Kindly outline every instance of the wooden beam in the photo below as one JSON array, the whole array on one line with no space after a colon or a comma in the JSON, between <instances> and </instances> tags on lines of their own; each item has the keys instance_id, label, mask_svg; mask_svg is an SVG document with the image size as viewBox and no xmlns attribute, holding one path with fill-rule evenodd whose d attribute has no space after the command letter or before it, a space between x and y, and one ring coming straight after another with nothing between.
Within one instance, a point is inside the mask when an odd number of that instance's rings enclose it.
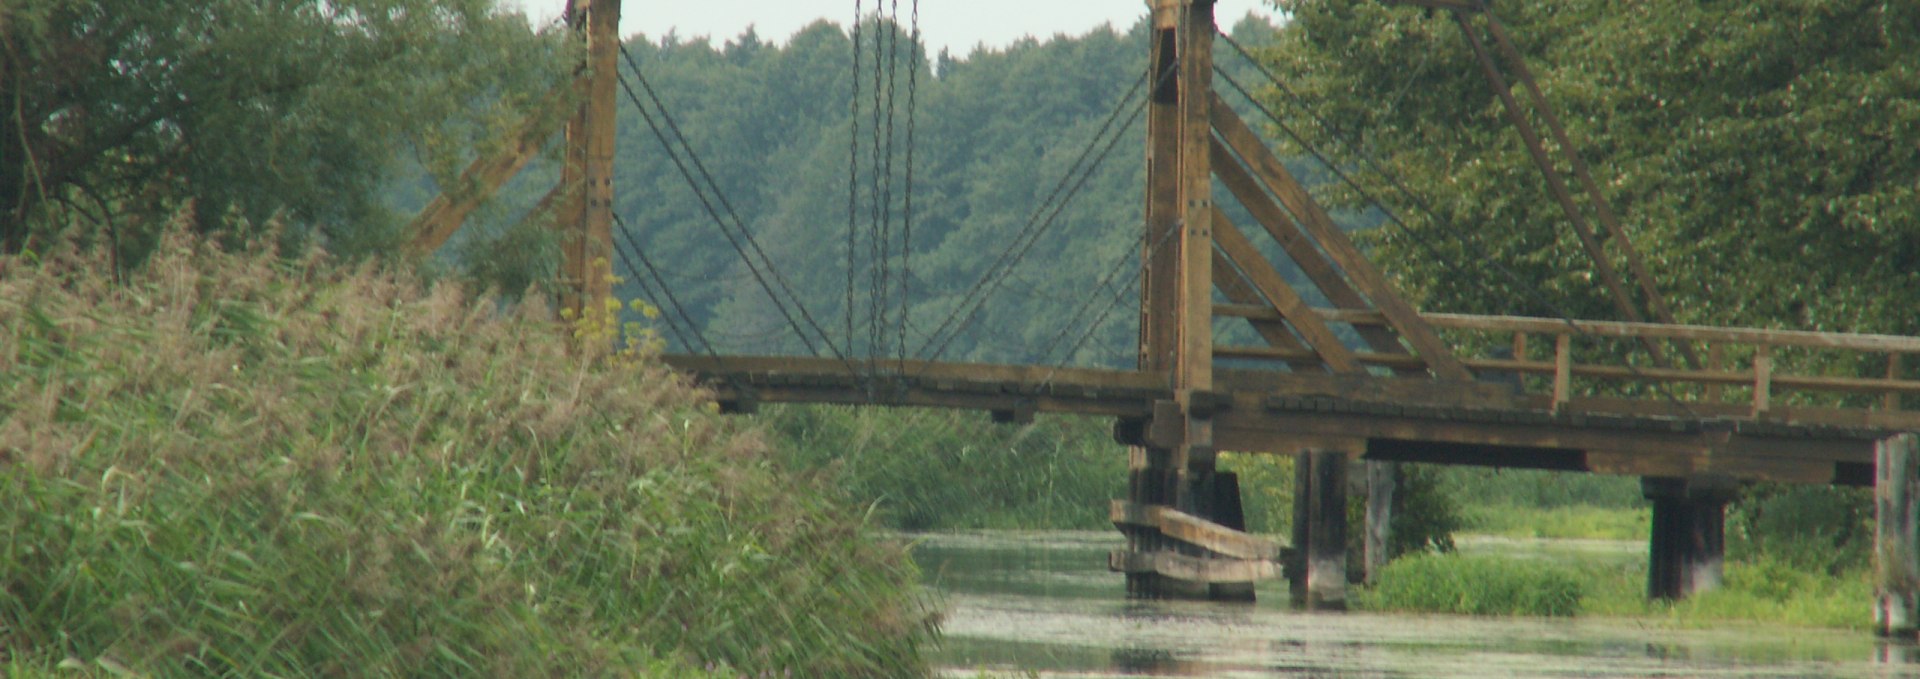
<instances>
[{"instance_id":1,"label":"wooden beam","mask_svg":"<svg viewBox=\"0 0 1920 679\"><path fill-rule=\"evenodd\" d=\"M1547 154L1537 133L1520 109L1504 77L1463 13L1454 13L1455 22L1466 37L1482 68L1483 75L1501 102L1509 120L1519 134L1537 168L1544 176L1550 194L1562 208L1574 230L1576 236L1618 309L1627 320L1637 322L1646 320L1631 297L1584 216L1574 203L1571 195ZM1658 364L1665 366L1667 360L1663 350L1651 339L1642 339L1643 343Z\"/></svg>"},{"instance_id":2,"label":"wooden beam","mask_svg":"<svg viewBox=\"0 0 1920 679\"><path fill-rule=\"evenodd\" d=\"M586 42L586 59L577 69L585 84L585 98L569 122L562 184L581 188L561 202L556 227L560 232L562 261L560 275L562 309L571 310L577 319L605 314L598 306L611 296L613 165L616 127L618 74L617 60L619 45L618 26L621 0L590 0L570 5L568 23Z\"/></svg>"},{"instance_id":3,"label":"wooden beam","mask_svg":"<svg viewBox=\"0 0 1920 679\"><path fill-rule=\"evenodd\" d=\"M1158 530L1164 535L1223 557L1238 559L1277 559L1280 554L1280 547L1271 541L1165 506L1139 504L1121 500L1113 500L1110 509L1110 520L1116 524L1143 526Z\"/></svg>"},{"instance_id":4,"label":"wooden beam","mask_svg":"<svg viewBox=\"0 0 1920 679\"><path fill-rule=\"evenodd\" d=\"M572 96L574 86L570 84L557 87L544 96L535 109L503 136L500 148L477 158L466 167L452 185L435 197L404 229L407 251L410 256L423 257L440 248L462 225L471 212L524 167L556 132L563 121L560 110Z\"/></svg>"},{"instance_id":5,"label":"wooden beam","mask_svg":"<svg viewBox=\"0 0 1920 679\"><path fill-rule=\"evenodd\" d=\"M1805 347L1875 352L1920 352L1920 337L1856 333L1835 333L1754 328L1561 319L1552 318L1439 313L1422 313L1421 318L1434 327L1455 329L1544 334L1568 333L1585 336L1636 338L1643 337L1723 343ZM1385 315L1375 311L1317 308L1316 312L1329 321L1356 324L1386 324ZM1233 309L1224 307L1216 312L1222 315L1259 314L1259 309Z\"/></svg>"},{"instance_id":6,"label":"wooden beam","mask_svg":"<svg viewBox=\"0 0 1920 679\"><path fill-rule=\"evenodd\" d=\"M1370 309L1370 304L1344 278L1337 269L1305 236L1298 227L1260 187L1257 182L1217 138L1209 145L1215 174L1317 288L1337 307L1349 309ZM1372 350L1387 353L1408 353L1391 329L1375 326L1356 326L1355 330ZM1421 368L1402 368L1397 371L1407 374L1426 371Z\"/></svg>"},{"instance_id":7,"label":"wooden beam","mask_svg":"<svg viewBox=\"0 0 1920 679\"><path fill-rule=\"evenodd\" d=\"M1295 329L1306 343L1335 373L1359 373L1364 371L1353 359L1352 354L1326 324L1298 295L1234 225L1221 218L1215 225L1213 242L1220 250L1271 303Z\"/></svg>"},{"instance_id":8,"label":"wooden beam","mask_svg":"<svg viewBox=\"0 0 1920 679\"><path fill-rule=\"evenodd\" d=\"M1271 153L1254 131L1216 94L1212 106L1212 123L1221 138L1295 217L1308 233L1345 272L1356 288L1368 297L1421 358L1425 359L1437 378L1466 381L1473 378L1439 338L1345 234Z\"/></svg>"},{"instance_id":9,"label":"wooden beam","mask_svg":"<svg viewBox=\"0 0 1920 679\"><path fill-rule=\"evenodd\" d=\"M1265 300L1246 278L1216 248L1212 270L1215 285L1226 298L1239 304L1266 306ZM1310 353L1306 346L1297 339L1282 321L1277 319L1247 319L1255 331L1271 346L1291 351ZM1323 371L1325 366L1317 358L1293 360L1287 362L1293 370L1314 372Z\"/></svg>"},{"instance_id":10,"label":"wooden beam","mask_svg":"<svg viewBox=\"0 0 1920 679\"><path fill-rule=\"evenodd\" d=\"M1644 261L1593 177L1587 164L1537 84L1523 56L1510 39L1497 15L1486 13L1486 19L1490 33L1528 92L1535 108L1570 164L1576 179L1582 186L1594 208L1598 219L1613 241L1619 245L1631 273L1642 291L1654 320L1671 325L1676 320ZM1699 358L1688 344L1680 344L1679 350L1693 368L1702 367Z\"/></svg>"},{"instance_id":11,"label":"wooden beam","mask_svg":"<svg viewBox=\"0 0 1920 679\"><path fill-rule=\"evenodd\" d=\"M1279 575L1279 564L1273 561L1259 560L1211 559L1190 556L1169 552L1136 552L1125 550L1114 550L1109 557L1109 570L1132 574L1151 573L1183 582L1210 584L1233 583L1249 583L1272 579Z\"/></svg>"}]
</instances>

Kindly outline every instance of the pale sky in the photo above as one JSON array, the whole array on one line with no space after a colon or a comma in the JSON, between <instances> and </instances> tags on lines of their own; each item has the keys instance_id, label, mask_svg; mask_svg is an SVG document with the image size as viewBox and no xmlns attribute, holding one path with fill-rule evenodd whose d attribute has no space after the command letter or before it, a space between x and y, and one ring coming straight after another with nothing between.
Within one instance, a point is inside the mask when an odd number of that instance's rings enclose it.
<instances>
[{"instance_id":1,"label":"pale sky","mask_svg":"<svg viewBox=\"0 0 1920 679\"><path fill-rule=\"evenodd\" d=\"M974 46L1003 47L1022 36L1049 38L1056 34L1080 35L1106 23L1123 32L1147 12L1145 0L1086 0L1063 2L1036 0L920 0L920 25L931 55L944 48L963 58ZM622 36L643 33L655 40L672 30L685 40L705 35L718 45L739 35L751 24L762 40L781 43L804 26L824 17L844 27L852 18L855 4L849 0L626 0L622 4ZM1250 11L1271 19L1274 13L1270 0L1217 0L1216 19L1226 29ZM499 0L502 7L523 9L536 23L550 20L561 12L568 0ZM897 1L902 24L909 22L913 0L861 0L862 11L869 14L884 1L890 13L893 2Z\"/></svg>"}]
</instances>

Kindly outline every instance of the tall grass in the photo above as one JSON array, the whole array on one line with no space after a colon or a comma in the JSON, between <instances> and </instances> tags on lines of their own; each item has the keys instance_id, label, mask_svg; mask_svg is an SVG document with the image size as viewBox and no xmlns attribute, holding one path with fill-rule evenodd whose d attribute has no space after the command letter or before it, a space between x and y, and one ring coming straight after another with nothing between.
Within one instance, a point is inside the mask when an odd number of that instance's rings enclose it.
<instances>
[{"instance_id":1,"label":"tall grass","mask_svg":"<svg viewBox=\"0 0 1920 679\"><path fill-rule=\"evenodd\" d=\"M1423 553L1401 558L1386 566L1376 587L1360 592L1360 606L1370 609L1486 615L1570 616L1578 612L1585 593L1580 576L1570 568L1539 560L1460 555L1456 553Z\"/></svg>"},{"instance_id":2,"label":"tall grass","mask_svg":"<svg viewBox=\"0 0 1920 679\"><path fill-rule=\"evenodd\" d=\"M1123 494L1127 465L1127 450L1112 440L1106 419L1044 416L1028 425L993 424L985 413L907 409L894 410L827 406L781 406L767 409L765 414L786 465L826 475L847 501L872 506L882 522L907 530L998 528L1107 529L1109 500Z\"/></svg>"},{"instance_id":3,"label":"tall grass","mask_svg":"<svg viewBox=\"0 0 1920 679\"><path fill-rule=\"evenodd\" d=\"M933 634L905 550L872 538L861 512L829 499L816 478L782 472L760 433L709 414L697 392L649 359L591 364L572 357L548 315L534 306L505 310L444 285L423 289L406 276L339 267L316 255L290 261L265 253L228 254L175 232L132 281L111 283L99 263L82 256L0 260L0 666L32 673L59 665L156 675L510 676L687 675L907 676L926 673L918 650Z\"/></svg>"}]
</instances>

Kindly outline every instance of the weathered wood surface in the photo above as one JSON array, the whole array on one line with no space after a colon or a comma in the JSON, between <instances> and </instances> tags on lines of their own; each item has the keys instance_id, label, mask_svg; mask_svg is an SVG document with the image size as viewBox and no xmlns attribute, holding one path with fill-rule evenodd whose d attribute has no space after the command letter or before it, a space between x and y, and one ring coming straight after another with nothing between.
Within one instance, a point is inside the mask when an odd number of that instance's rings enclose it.
<instances>
[{"instance_id":1,"label":"weathered wood surface","mask_svg":"<svg viewBox=\"0 0 1920 679\"><path fill-rule=\"evenodd\" d=\"M1765 421L1751 418L1750 404L1677 404L1666 400L1572 397L1556 412L1549 394L1516 394L1510 385L1351 375L1309 374L1237 369L1218 371L1215 392L1200 392L1193 398L1212 403L1213 442L1217 449L1291 454L1303 446L1381 459L1383 443L1423 441L1480 451L1446 458L1463 464L1493 464L1483 452L1516 451L1498 464L1580 469L1613 474L1681 474L1714 470L1749 480L1872 483L1873 442L1899 431L1920 429L1920 412L1774 406ZM665 360L708 385L722 404L812 402L1114 416L1161 428L1175 424L1173 410L1156 422L1154 404L1174 399L1165 374L1137 371L947 363L906 362L880 374L865 374L834 358L665 356ZM1532 450L1558 450L1581 460L1571 468L1558 461L1528 462Z\"/></svg>"},{"instance_id":2,"label":"weathered wood surface","mask_svg":"<svg viewBox=\"0 0 1920 679\"><path fill-rule=\"evenodd\" d=\"M1452 380L1467 380L1472 376L1458 363L1447 346L1403 299L1382 274L1285 168L1254 132L1219 95L1213 94L1211 115L1214 128L1226 144L1287 210L1299 218L1299 223L1347 275L1356 289L1367 296L1400 334L1428 364L1436 377Z\"/></svg>"},{"instance_id":3,"label":"weathered wood surface","mask_svg":"<svg viewBox=\"0 0 1920 679\"><path fill-rule=\"evenodd\" d=\"M1121 500L1113 500L1110 510L1110 520L1117 525L1147 527L1158 531L1165 536L1200 548L1220 557L1259 560L1272 560L1280 558L1281 546L1273 541L1230 528L1226 526L1164 506L1144 505Z\"/></svg>"},{"instance_id":4,"label":"weathered wood surface","mask_svg":"<svg viewBox=\"0 0 1920 679\"><path fill-rule=\"evenodd\" d=\"M1141 553L1122 549L1112 551L1109 556L1109 568L1114 571L1132 574L1149 573L1189 583L1221 584L1226 583L1251 583L1280 577L1280 566L1276 561L1197 557L1168 552Z\"/></svg>"},{"instance_id":5,"label":"weathered wood surface","mask_svg":"<svg viewBox=\"0 0 1920 679\"><path fill-rule=\"evenodd\" d=\"M1920 534L1915 533L1920 524L1920 439L1910 432L1880 442L1876 448L1877 468L1875 488L1876 528L1876 589L1874 607L1874 631L1883 636L1913 638L1920 623L1915 607L1920 604Z\"/></svg>"}]
</instances>

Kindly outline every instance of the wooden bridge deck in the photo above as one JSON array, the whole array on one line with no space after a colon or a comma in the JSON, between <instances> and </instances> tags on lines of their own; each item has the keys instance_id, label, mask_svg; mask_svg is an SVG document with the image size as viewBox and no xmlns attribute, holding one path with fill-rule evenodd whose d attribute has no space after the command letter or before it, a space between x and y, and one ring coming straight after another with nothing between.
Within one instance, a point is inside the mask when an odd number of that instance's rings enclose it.
<instances>
[{"instance_id":1,"label":"wooden bridge deck","mask_svg":"<svg viewBox=\"0 0 1920 679\"><path fill-rule=\"evenodd\" d=\"M1524 345L1514 358L1463 359L1484 381L1216 368L1213 389L1192 396L1193 407L1212 418L1214 445L1221 450L1280 453L1332 450L1367 459L1468 464L1664 477L1701 477L1858 485L1873 483L1874 441L1920 427L1920 413L1895 409L1794 406L1773 403L1774 390L1793 389L1912 393L1920 384L1897 379L1796 376L1775 371L1765 358L1751 369L1634 369L1573 363L1564 339L1550 360L1529 362ZM1164 444L1179 440L1186 418L1178 414L1169 375L1155 372L917 361L672 355L665 360L709 386L727 409L750 410L760 403L788 402L970 409L992 412L998 421L1022 421L1039 412L1117 417L1116 437L1126 443ZM1641 339L1647 330L1708 341L1898 352L1920 349L1913 339L1594 322L1428 315L1435 325L1510 332L1564 332ZM1569 381L1581 376L1643 382L1676 382L1693 388L1680 397L1670 390L1636 398L1574 398ZM1709 386L1743 385L1752 395L1732 404Z\"/></svg>"}]
</instances>

